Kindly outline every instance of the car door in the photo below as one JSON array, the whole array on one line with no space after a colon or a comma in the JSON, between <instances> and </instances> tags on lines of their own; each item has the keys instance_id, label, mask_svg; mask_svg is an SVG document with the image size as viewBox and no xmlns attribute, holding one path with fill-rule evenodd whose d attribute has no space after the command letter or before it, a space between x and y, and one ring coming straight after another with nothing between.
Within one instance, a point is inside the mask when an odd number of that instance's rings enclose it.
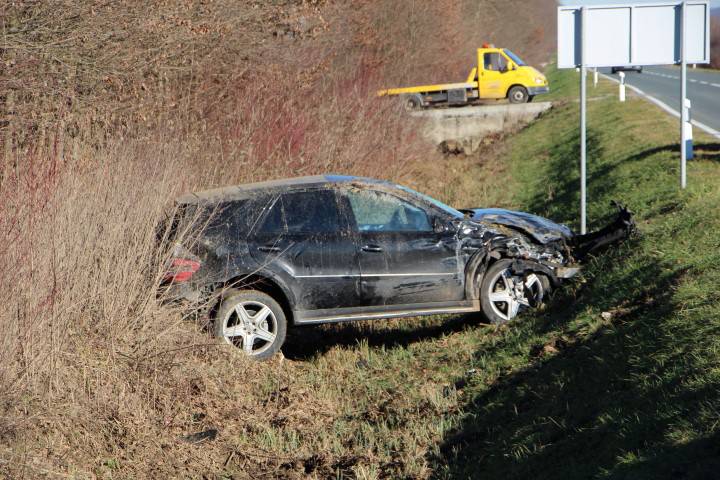
<instances>
[{"instance_id":1,"label":"car door","mask_svg":"<svg viewBox=\"0 0 720 480\"><path fill-rule=\"evenodd\" d=\"M356 238L361 276L360 288L364 305L369 306L385 305L405 308L409 306L438 307L454 304L464 299L464 284L462 262L458 250L458 241L454 232L434 232L433 221L437 212L430 213L430 209L384 191L350 187L342 190L341 196L351 214L349 218Z\"/></svg>"},{"instance_id":2,"label":"car door","mask_svg":"<svg viewBox=\"0 0 720 480\"><path fill-rule=\"evenodd\" d=\"M508 62L505 56L498 51L494 52L485 52L483 55L483 68L479 75L479 90L481 98L503 98L506 94L505 83L503 76L507 74Z\"/></svg>"},{"instance_id":3,"label":"car door","mask_svg":"<svg viewBox=\"0 0 720 480\"><path fill-rule=\"evenodd\" d=\"M338 208L336 191L331 188L283 193L277 196L264 216L259 221L252 236L251 253L262 268L281 278L291 288L296 300L295 308L299 321L313 316L311 311L352 307L360 304L359 285L359 270L356 247L349 233L347 221Z\"/></svg>"}]
</instances>

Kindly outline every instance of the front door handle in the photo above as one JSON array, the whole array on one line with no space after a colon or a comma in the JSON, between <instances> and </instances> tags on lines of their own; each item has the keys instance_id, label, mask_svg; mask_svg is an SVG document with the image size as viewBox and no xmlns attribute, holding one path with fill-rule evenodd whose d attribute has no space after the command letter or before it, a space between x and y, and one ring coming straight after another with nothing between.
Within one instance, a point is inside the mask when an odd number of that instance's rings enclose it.
<instances>
[{"instance_id":1,"label":"front door handle","mask_svg":"<svg viewBox=\"0 0 720 480\"><path fill-rule=\"evenodd\" d=\"M280 252L281 248L276 246L267 245L258 247L258 251L259 250L263 252Z\"/></svg>"},{"instance_id":2,"label":"front door handle","mask_svg":"<svg viewBox=\"0 0 720 480\"><path fill-rule=\"evenodd\" d=\"M382 252L383 250L380 246L372 244L369 244L362 247L361 248L362 251L376 253Z\"/></svg>"}]
</instances>

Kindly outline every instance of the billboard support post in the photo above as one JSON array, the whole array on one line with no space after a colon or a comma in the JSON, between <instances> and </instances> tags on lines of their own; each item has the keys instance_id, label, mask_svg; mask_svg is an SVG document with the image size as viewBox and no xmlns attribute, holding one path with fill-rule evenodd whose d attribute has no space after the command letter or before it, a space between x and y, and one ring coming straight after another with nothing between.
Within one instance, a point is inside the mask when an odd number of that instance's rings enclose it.
<instances>
[{"instance_id":1,"label":"billboard support post","mask_svg":"<svg viewBox=\"0 0 720 480\"><path fill-rule=\"evenodd\" d=\"M580 183L581 207L580 218L581 234L586 234L586 135L586 112L587 80L586 51L586 7L581 7L581 70L580 75L581 79L580 92L581 97L580 106L580 150L581 154L580 165Z\"/></svg>"},{"instance_id":2,"label":"billboard support post","mask_svg":"<svg viewBox=\"0 0 720 480\"><path fill-rule=\"evenodd\" d=\"M581 73L580 111L581 227L584 233L586 228L586 87L588 68L631 67L672 64L681 66L681 134L680 187L686 188L686 161L692 158L691 127L689 123L690 109L685 103L687 95L687 64L707 64L710 60L710 0L628 0L627 4L617 4L572 6L562 5L558 7L558 68L579 68Z\"/></svg>"},{"instance_id":3,"label":"billboard support post","mask_svg":"<svg viewBox=\"0 0 720 480\"><path fill-rule=\"evenodd\" d=\"M680 105L681 117L680 121L681 139L681 146L680 185L682 189L686 188L686 174L687 152L687 144L686 123L688 119L688 110L686 105L687 85L686 31L687 5L684 0L681 5L680 40L681 70L681 84Z\"/></svg>"}]
</instances>

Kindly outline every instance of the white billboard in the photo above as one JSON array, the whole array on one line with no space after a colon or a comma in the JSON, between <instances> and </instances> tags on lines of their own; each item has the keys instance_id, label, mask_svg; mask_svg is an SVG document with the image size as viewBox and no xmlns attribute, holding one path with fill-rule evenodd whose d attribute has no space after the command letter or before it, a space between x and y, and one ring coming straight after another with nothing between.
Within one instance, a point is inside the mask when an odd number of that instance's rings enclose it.
<instances>
[{"instance_id":1,"label":"white billboard","mask_svg":"<svg viewBox=\"0 0 720 480\"><path fill-rule=\"evenodd\" d=\"M676 64L681 62L681 36L682 2L642 3L598 6L585 6L586 24L585 32L586 52L585 66L594 67L630 66ZM707 1L686 1L686 63L709 63L710 47L710 8ZM558 10L558 68L575 68L583 63L581 57L581 6L560 6Z\"/></svg>"}]
</instances>

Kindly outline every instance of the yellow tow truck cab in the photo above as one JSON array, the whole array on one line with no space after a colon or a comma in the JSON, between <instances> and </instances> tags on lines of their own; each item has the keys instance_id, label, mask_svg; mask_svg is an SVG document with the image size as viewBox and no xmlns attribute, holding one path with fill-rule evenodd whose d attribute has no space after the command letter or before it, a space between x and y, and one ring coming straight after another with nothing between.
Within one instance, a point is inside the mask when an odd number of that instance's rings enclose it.
<instances>
[{"instance_id":1,"label":"yellow tow truck cab","mask_svg":"<svg viewBox=\"0 0 720 480\"><path fill-rule=\"evenodd\" d=\"M522 59L508 49L485 45L477 50L477 66L473 68L464 83L439 84L387 89L378 91L378 96L401 96L405 100L407 109L415 109L435 105L457 105L470 104L482 99L508 99L510 103L523 103L531 101L537 95L550 92L546 77L536 69L525 64Z\"/></svg>"}]
</instances>

